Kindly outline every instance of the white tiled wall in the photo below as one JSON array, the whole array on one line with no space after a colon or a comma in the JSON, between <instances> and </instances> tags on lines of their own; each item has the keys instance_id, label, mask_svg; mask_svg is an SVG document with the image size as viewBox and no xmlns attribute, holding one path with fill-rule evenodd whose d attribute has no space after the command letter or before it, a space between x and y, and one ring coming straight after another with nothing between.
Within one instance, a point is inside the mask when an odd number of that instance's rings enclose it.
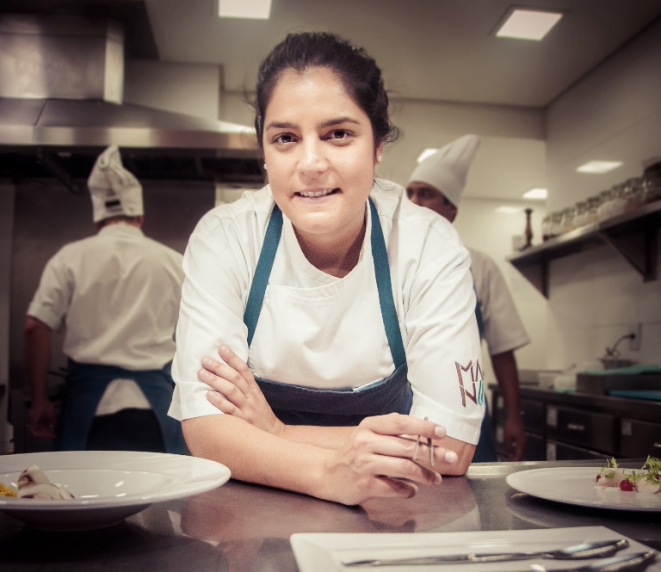
<instances>
[{"instance_id":1,"label":"white tiled wall","mask_svg":"<svg viewBox=\"0 0 661 572\"><path fill-rule=\"evenodd\" d=\"M657 22L578 83L549 107L547 115L547 165L550 196L547 205L550 211L561 209L629 177L642 175L642 161L661 154L661 24ZM642 347L640 351L630 351L627 339L620 344L621 356L639 363L661 364L661 281L644 282L641 276L610 246L596 248L553 261L550 268L550 297L548 305L546 367L556 369L595 360L627 332L630 324L642 322ZM575 167L590 159L622 160L622 167L606 175L589 176L576 173ZM655 262L661 277L661 253Z\"/></svg>"},{"instance_id":2,"label":"white tiled wall","mask_svg":"<svg viewBox=\"0 0 661 572\"><path fill-rule=\"evenodd\" d=\"M641 276L620 256L607 245L552 262L550 276L551 296L548 304L547 327L547 368L562 369L572 365L594 360L605 355L605 347L611 347L621 336L627 334L630 324L642 323L641 351L630 351L628 340L619 343L620 357L640 363L661 364L661 284L657 281L644 283ZM661 254L656 262L661 266Z\"/></svg>"}]
</instances>

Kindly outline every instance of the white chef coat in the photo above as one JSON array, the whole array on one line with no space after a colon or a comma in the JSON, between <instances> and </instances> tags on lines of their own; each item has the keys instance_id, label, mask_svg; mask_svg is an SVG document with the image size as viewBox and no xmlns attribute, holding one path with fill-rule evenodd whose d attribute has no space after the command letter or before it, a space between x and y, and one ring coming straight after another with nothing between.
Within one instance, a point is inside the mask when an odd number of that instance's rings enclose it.
<instances>
[{"instance_id":1,"label":"white chef coat","mask_svg":"<svg viewBox=\"0 0 661 572\"><path fill-rule=\"evenodd\" d=\"M468 248L471 258L471 270L475 283L476 292L482 315L483 325L483 336L487 344L490 356L517 349L529 343L530 339L524 327L502 273L493 259L483 252Z\"/></svg>"},{"instance_id":2,"label":"white chef coat","mask_svg":"<svg viewBox=\"0 0 661 572\"><path fill-rule=\"evenodd\" d=\"M231 347L259 378L317 388L357 388L393 374L394 367L381 315L370 242L371 214L366 208L367 228L358 264L346 277L339 278L323 273L308 262L299 245L290 221L283 215L283 230L252 344L248 349L243 313L274 201L269 186L257 192L248 192L232 204L218 206L203 217L191 237L184 258L185 277L177 334L177 348L172 371L176 386L169 414L180 420L220 412L205 399L209 387L196 379L203 356L217 357L220 344ZM450 224L432 212L412 204L400 186L377 179L370 194L378 210L389 257L393 294L408 363L408 376L413 392L412 416L428 418L445 426L450 437L476 444L484 411L478 391L482 380L477 378L480 343L474 312L475 302L468 253ZM476 395L475 402L465 394Z\"/></svg>"},{"instance_id":3,"label":"white chef coat","mask_svg":"<svg viewBox=\"0 0 661 572\"><path fill-rule=\"evenodd\" d=\"M38 289L26 313L57 331L63 324L66 328L62 350L65 355L79 363L109 365L133 371L160 369L173 358L175 347L173 335L176 323L183 275L181 254L145 236L138 227L118 222L104 227L96 235L64 246L49 261L44 269ZM108 414L128 406L148 409L149 404L133 380L122 380L109 386L96 414Z\"/></svg>"}]
</instances>

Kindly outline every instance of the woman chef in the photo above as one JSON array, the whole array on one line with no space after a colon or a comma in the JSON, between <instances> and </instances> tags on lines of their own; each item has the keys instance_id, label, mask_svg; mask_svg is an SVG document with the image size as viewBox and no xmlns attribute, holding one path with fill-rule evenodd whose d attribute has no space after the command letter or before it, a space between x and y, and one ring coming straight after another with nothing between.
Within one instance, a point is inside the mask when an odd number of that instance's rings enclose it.
<instances>
[{"instance_id":1,"label":"woman chef","mask_svg":"<svg viewBox=\"0 0 661 572\"><path fill-rule=\"evenodd\" d=\"M227 464L236 479L288 489L349 505L375 497L412 496L418 483L439 485L442 474L464 474L471 460L483 415L483 391L479 358L480 348L468 254L449 223L434 213L411 204L401 186L373 178L384 145L394 135L387 114L388 100L378 66L365 52L329 33L290 34L262 63L257 86L255 123L270 182L262 191L245 193L237 202L215 208L202 219L190 239L184 259L185 274L173 371L176 387L170 414L180 420L191 453Z\"/></svg>"}]
</instances>

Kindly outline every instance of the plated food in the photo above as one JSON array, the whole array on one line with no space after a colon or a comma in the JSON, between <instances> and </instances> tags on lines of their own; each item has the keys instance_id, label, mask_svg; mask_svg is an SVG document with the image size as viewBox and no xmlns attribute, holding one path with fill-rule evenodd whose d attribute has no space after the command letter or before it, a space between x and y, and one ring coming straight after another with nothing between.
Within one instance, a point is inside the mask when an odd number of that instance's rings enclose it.
<instances>
[{"instance_id":1,"label":"plated food","mask_svg":"<svg viewBox=\"0 0 661 572\"><path fill-rule=\"evenodd\" d=\"M543 499L568 504L614 510L631 511L642 511L661 512L661 494L640 494L622 490L618 487L596 486L596 473L600 471L598 467L571 467L564 466L518 471L507 476L506 483L518 491ZM636 469L636 475L640 470Z\"/></svg>"},{"instance_id":2,"label":"plated food","mask_svg":"<svg viewBox=\"0 0 661 572\"><path fill-rule=\"evenodd\" d=\"M0 496L9 497L15 497L17 496L17 492L13 487L4 485L5 484L0 483Z\"/></svg>"},{"instance_id":3,"label":"plated food","mask_svg":"<svg viewBox=\"0 0 661 572\"><path fill-rule=\"evenodd\" d=\"M17 484L18 489L0 483L0 496L28 499L49 500L66 500L75 498L68 490L65 485L55 483L51 483L45 473L39 469L38 465L32 465L20 473Z\"/></svg>"},{"instance_id":4,"label":"plated food","mask_svg":"<svg viewBox=\"0 0 661 572\"><path fill-rule=\"evenodd\" d=\"M649 456L640 470L630 469L623 469L619 467L615 458L611 458L607 463L607 465L600 470L595 479L596 486L618 489L622 491L636 492L650 494L656 494L661 492L661 460L654 457Z\"/></svg>"},{"instance_id":5,"label":"plated food","mask_svg":"<svg viewBox=\"0 0 661 572\"><path fill-rule=\"evenodd\" d=\"M51 483L45 473L39 469L38 465L32 465L21 473L18 480L18 498L30 498L44 500L66 500L75 498L68 490L66 486L61 484Z\"/></svg>"},{"instance_id":6,"label":"plated food","mask_svg":"<svg viewBox=\"0 0 661 572\"><path fill-rule=\"evenodd\" d=\"M39 530L71 531L96 529L111 526L157 502L183 498L211 490L225 483L230 477L229 468L209 460L180 455L146 452L116 451L58 451L7 455L3 457L0 472L0 482L17 494L13 497L0 495L0 511ZM64 483L71 496L65 498L61 488L56 487L63 498L59 500L44 497L21 495L19 489L34 492L43 491L42 487L31 489L26 488L46 484L37 482L43 478L34 469L41 471L50 483Z\"/></svg>"}]
</instances>

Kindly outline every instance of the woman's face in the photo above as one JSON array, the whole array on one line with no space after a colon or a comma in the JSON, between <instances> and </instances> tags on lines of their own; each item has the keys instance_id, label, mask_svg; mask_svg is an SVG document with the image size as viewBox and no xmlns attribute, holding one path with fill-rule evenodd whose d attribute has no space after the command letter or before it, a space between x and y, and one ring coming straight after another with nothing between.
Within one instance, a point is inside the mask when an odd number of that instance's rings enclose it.
<instances>
[{"instance_id":1,"label":"woman's face","mask_svg":"<svg viewBox=\"0 0 661 572\"><path fill-rule=\"evenodd\" d=\"M264 120L263 149L269 180L275 201L302 237L316 242L327 239L329 243L341 240L353 240L361 232L365 213L365 204L373 182L375 164L384 144L375 149L372 128L369 118L347 93L338 76L327 68L315 67L300 73L294 70L286 70L278 81L266 108Z\"/></svg>"}]
</instances>

